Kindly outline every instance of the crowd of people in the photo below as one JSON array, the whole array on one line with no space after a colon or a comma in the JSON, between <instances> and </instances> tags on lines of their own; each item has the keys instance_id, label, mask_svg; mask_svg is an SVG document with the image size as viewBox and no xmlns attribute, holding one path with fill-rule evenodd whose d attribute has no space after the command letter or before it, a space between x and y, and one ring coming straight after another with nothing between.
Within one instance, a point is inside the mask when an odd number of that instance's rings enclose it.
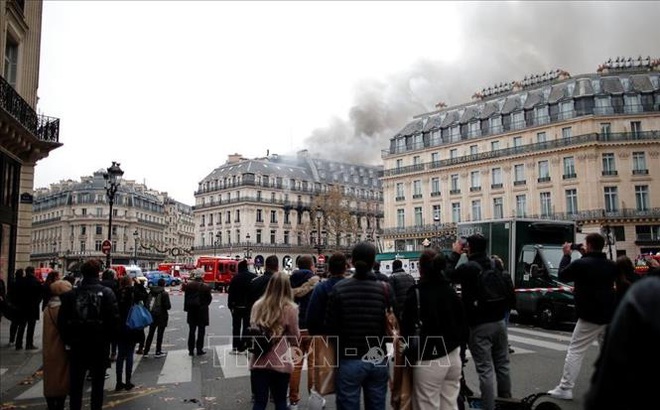
<instances>
[{"instance_id":1,"label":"crowd of people","mask_svg":"<svg viewBox=\"0 0 660 410\"><path fill-rule=\"evenodd\" d=\"M459 409L461 395L468 394L463 375L466 350L470 350L479 381L479 390L483 409L494 409L497 397L509 399L512 395L507 328L509 311L515 306L515 295L486 303L480 293L480 277L488 268L507 276L496 256L487 254L488 242L481 234L454 242L450 256L430 250L422 252L418 264L419 282L406 272L399 260L393 262L393 275L379 274L374 245L365 242L355 245L349 258L341 252L329 256L324 277L317 274L311 256L299 257L294 273L279 272L279 260L274 254L266 258L264 274L252 274L247 261L241 261L228 289L228 305L232 315L232 355L252 351L253 336L248 330L258 328L271 340L267 350L251 354L249 362L253 409L266 409L270 398L277 410L297 410L301 399L301 374L305 358L308 366L307 394L313 394L317 386L313 343L322 335L333 341L337 356L334 384L337 409L359 409L362 401L366 409L385 409L390 377L386 343L391 340L385 312L394 311L404 340L418 339L420 348L412 360L412 409ZM116 390L131 390L134 353L148 355L155 337L155 358L164 357L163 337L172 305L163 278L150 290L129 275L118 279L112 270L101 271L100 261L90 259L81 266L82 280L77 283L52 271L43 284L34 275L33 267L17 271L7 293L4 282L0 282L0 300L4 311L9 302L13 307L10 342L17 349L38 349L33 340L36 321L43 317L43 346L44 394L49 409L63 409L68 395L71 410L81 409L84 380L91 380L91 410L103 407L103 387L111 361L116 361ZM643 361L650 370L660 359L657 354L631 362L622 352L640 351L638 341L645 340L649 347L658 341L658 301L653 292L660 289L660 275L656 266L649 271L643 285L637 285L632 263L625 256L612 263L603 254L604 238L598 234L588 234L581 258L571 262L571 244L565 244L559 271L560 280L574 282L577 318L559 385L547 393L554 398L570 400L586 349L596 340L604 344L587 398L587 407L595 409L617 400L616 388L621 382L620 374L628 376L625 383L644 385L643 377L632 369ZM205 329L209 324L209 306L212 301L211 288L197 274L183 287L186 318L189 329L187 346L190 356L205 355ZM154 321L142 330L129 327L126 320L136 304L145 305ZM460 284L460 296L454 288Z\"/></svg>"}]
</instances>

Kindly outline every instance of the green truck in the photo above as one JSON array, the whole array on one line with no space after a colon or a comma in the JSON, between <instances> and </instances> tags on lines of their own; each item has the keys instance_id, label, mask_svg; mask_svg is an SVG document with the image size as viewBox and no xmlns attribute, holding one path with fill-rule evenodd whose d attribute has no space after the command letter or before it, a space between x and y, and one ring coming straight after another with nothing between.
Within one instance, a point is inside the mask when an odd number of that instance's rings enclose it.
<instances>
[{"instance_id":1,"label":"green truck","mask_svg":"<svg viewBox=\"0 0 660 410\"><path fill-rule=\"evenodd\" d=\"M573 290L570 283L563 283L558 280L558 268L563 254L562 245L566 242L575 242L576 226L573 221L563 221L513 218L476 222L457 223L457 237L465 237L477 233L483 234L489 241L488 254L500 256L506 269L511 275L516 291L516 312L519 318L536 321L541 327L551 327L560 322L575 321L575 310ZM577 251L573 251L573 260L582 255Z\"/></svg>"}]
</instances>

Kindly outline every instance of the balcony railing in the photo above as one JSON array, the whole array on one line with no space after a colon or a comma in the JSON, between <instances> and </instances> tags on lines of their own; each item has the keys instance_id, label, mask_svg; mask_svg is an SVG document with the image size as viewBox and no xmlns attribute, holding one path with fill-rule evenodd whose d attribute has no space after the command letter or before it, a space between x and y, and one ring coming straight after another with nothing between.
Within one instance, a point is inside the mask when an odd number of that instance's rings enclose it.
<instances>
[{"instance_id":1,"label":"balcony railing","mask_svg":"<svg viewBox=\"0 0 660 410\"><path fill-rule=\"evenodd\" d=\"M605 134L593 133L544 142L530 144L474 154L457 157L449 159L424 163L424 170L429 170L456 165L492 159L507 157L515 155L528 154L566 147L577 146L586 144L616 142L649 141L660 140L660 131L654 130L655 131L637 132L613 133ZM410 172L419 171L418 165L413 169L412 167L394 168L383 171L385 177L393 176L402 174L401 170L406 169Z\"/></svg>"},{"instance_id":2,"label":"balcony railing","mask_svg":"<svg viewBox=\"0 0 660 410\"><path fill-rule=\"evenodd\" d=\"M57 118L49 117L37 114L34 110L16 91L3 77L0 77L0 108L2 108L39 140L51 142L59 142L59 124L60 120Z\"/></svg>"}]
</instances>

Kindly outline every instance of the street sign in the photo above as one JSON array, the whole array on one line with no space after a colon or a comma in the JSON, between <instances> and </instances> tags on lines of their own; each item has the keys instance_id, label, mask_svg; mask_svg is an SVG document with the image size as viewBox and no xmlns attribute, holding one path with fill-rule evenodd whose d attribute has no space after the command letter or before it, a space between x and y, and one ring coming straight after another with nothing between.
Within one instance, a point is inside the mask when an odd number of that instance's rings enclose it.
<instances>
[{"instance_id":1,"label":"street sign","mask_svg":"<svg viewBox=\"0 0 660 410\"><path fill-rule=\"evenodd\" d=\"M323 255L319 255L318 258L318 263L320 264L324 264L325 262L325 256Z\"/></svg>"},{"instance_id":2,"label":"street sign","mask_svg":"<svg viewBox=\"0 0 660 410\"><path fill-rule=\"evenodd\" d=\"M112 245L111 241L106 239L106 240L103 241L101 245L101 251L106 255L110 254L111 248L112 250Z\"/></svg>"}]
</instances>

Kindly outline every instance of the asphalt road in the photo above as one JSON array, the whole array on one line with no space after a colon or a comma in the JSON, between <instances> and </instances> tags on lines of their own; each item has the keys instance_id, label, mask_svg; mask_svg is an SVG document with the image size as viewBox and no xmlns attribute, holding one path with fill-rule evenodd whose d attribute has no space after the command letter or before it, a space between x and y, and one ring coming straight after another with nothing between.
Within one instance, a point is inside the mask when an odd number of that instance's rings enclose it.
<instances>
[{"instance_id":1,"label":"asphalt road","mask_svg":"<svg viewBox=\"0 0 660 410\"><path fill-rule=\"evenodd\" d=\"M168 327L165 334L163 350L167 351L167 358L157 358L135 355L133 382L137 387L131 391L114 392L115 381L114 368L109 371L110 377L106 382L105 409L156 409L160 410L236 409L251 409L249 375L246 363L248 357L229 355L231 327L231 315L226 306L226 294L214 293L211 308L211 323L207 330L207 355L189 358L186 345L187 327L182 309L183 295L174 287L170 292L173 306ZM515 351L511 358L513 396L519 398L551 389L558 383L570 335L570 327L550 331L519 324L511 324L509 334L510 342ZM9 322L3 319L0 326L0 409L45 409L41 378L37 371L41 364L41 351L25 352L8 347ZM574 393L574 401L555 401L564 410L577 410L583 407L582 395L586 392L598 350L594 345L587 353ZM471 361L466 368L466 377L471 388L478 391L478 380ZM333 396L329 396L326 408L330 410L336 408ZM40 330L34 339L40 347ZM306 371L300 384L306 386ZM306 403L306 394L301 402ZM42 325L38 321L37 330ZM545 397L542 401L552 400Z\"/></svg>"}]
</instances>

